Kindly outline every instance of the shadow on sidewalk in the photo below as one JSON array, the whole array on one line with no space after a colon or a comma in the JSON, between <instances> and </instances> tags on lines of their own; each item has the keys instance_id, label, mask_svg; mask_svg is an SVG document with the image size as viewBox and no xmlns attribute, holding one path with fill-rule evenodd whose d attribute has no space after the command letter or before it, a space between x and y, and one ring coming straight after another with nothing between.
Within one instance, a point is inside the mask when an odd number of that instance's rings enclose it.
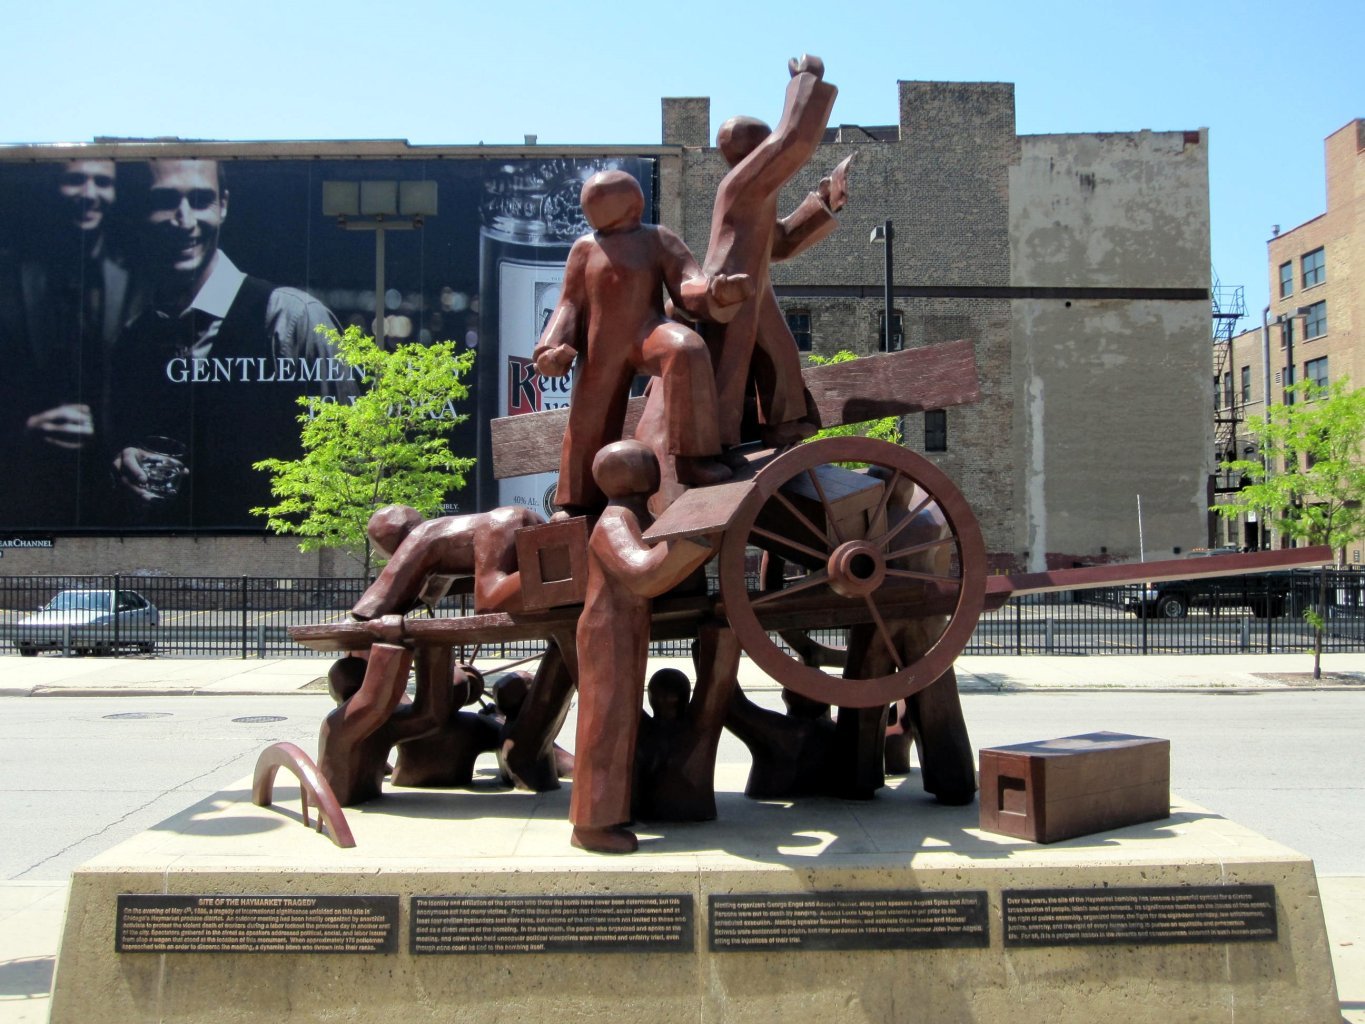
<instances>
[{"instance_id":1,"label":"shadow on sidewalk","mask_svg":"<svg viewBox=\"0 0 1365 1024\"><path fill-rule=\"evenodd\" d=\"M56 956L40 957L22 957L0 962L0 1003L48 996L51 988Z\"/></svg>"}]
</instances>

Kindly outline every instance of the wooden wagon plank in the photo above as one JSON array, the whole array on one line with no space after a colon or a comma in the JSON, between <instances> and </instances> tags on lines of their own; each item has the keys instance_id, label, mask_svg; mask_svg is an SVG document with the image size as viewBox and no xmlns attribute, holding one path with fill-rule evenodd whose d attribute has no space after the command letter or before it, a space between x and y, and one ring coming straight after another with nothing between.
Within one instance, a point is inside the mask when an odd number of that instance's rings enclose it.
<instances>
[{"instance_id":1,"label":"wooden wagon plank","mask_svg":"<svg viewBox=\"0 0 1365 1024\"><path fill-rule=\"evenodd\" d=\"M774 454L773 450L756 448L746 453L744 464L736 468L734 478L722 484L686 490L644 533L644 539L652 543L675 538L700 536L722 530L739 504L750 491L755 474L771 460Z\"/></svg>"},{"instance_id":2,"label":"wooden wagon plank","mask_svg":"<svg viewBox=\"0 0 1365 1024\"><path fill-rule=\"evenodd\" d=\"M973 343L963 340L861 358L853 361L809 367L802 374L827 427L979 402L980 397Z\"/></svg>"},{"instance_id":3,"label":"wooden wagon plank","mask_svg":"<svg viewBox=\"0 0 1365 1024\"><path fill-rule=\"evenodd\" d=\"M1229 576L1297 568L1317 567L1334 561L1334 551L1326 545L1301 548L1133 563L1108 564L1012 575L987 577L987 609L999 607L1012 596L1027 594L1107 587L1133 583Z\"/></svg>"},{"instance_id":4,"label":"wooden wagon plank","mask_svg":"<svg viewBox=\"0 0 1365 1024\"><path fill-rule=\"evenodd\" d=\"M803 375L826 427L972 403L980 399L973 345L968 341L955 341L805 369ZM497 418L490 423L494 475L500 479L531 473L557 471L563 434L568 420L568 409ZM635 397L628 406L625 436L632 437L645 401Z\"/></svg>"}]
</instances>

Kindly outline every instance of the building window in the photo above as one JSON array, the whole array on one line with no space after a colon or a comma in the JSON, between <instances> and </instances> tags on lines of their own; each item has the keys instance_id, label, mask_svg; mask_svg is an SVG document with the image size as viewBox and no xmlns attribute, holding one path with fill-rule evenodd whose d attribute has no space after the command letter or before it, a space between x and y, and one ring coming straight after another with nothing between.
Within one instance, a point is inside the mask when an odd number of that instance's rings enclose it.
<instances>
[{"instance_id":1,"label":"building window","mask_svg":"<svg viewBox=\"0 0 1365 1024\"><path fill-rule=\"evenodd\" d=\"M1302 285L1305 289L1322 283L1325 279L1325 257L1324 248L1320 247L1302 255L1301 262Z\"/></svg>"},{"instance_id":2,"label":"building window","mask_svg":"<svg viewBox=\"0 0 1365 1024\"><path fill-rule=\"evenodd\" d=\"M1220 396L1219 379L1217 373L1213 377L1213 405L1215 412L1221 408L1220 403Z\"/></svg>"},{"instance_id":3,"label":"building window","mask_svg":"<svg viewBox=\"0 0 1365 1024\"><path fill-rule=\"evenodd\" d=\"M1326 300L1312 304L1309 308L1305 318L1305 336L1308 340L1324 336L1327 332Z\"/></svg>"},{"instance_id":4,"label":"building window","mask_svg":"<svg viewBox=\"0 0 1365 1024\"><path fill-rule=\"evenodd\" d=\"M927 410L924 414L924 451L929 452L947 452L947 426L945 410Z\"/></svg>"},{"instance_id":5,"label":"building window","mask_svg":"<svg viewBox=\"0 0 1365 1024\"><path fill-rule=\"evenodd\" d=\"M887 347L886 337L885 310L879 314L878 338L879 351L899 351L904 348L903 317L901 311L893 311L891 347Z\"/></svg>"},{"instance_id":6,"label":"building window","mask_svg":"<svg viewBox=\"0 0 1365 1024\"><path fill-rule=\"evenodd\" d=\"M1288 345L1292 344L1294 340L1293 327L1294 321L1292 317L1286 317L1280 321L1281 331L1280 344L1283 349Z\"/></svg>"},{"instance_id":7,"label":"building window","mask_svg":"<svg viewBox=\"0 0 1365 1024\"><path fill-rule=\"evenodd\" d=\"M1230 410L1233 406L1233 390L1232 375L1229 370L1223 374L1223 404Z\"/></svg>"},{"instance_id":8,"label":"building window","mask_svg":"<svg viewBox=\"0 0 1365 1024\"><path fill-rule=\"evenodd\" d=\"M1292 260L1279 265L1279 279L1280 283L1279 292L1280 297L1284 298L1293 294L1293 271Z\"/></svg>"},{"instance_id":9,"label":"building window","mask_svg":"<svg viewBox=\"0 0 1365 1024\"><path fill-rule=\"evenodd\" d=\"M1282 404L1293 404L1294 400L1294 395L1290 390L1295 382L1293 365L1283 367L1277 376L1282 386Z\"/></svg>"},{"instance_id":10,"label":"building window","mask_svg":"<svg viewBox=\"0 0 1365 1024\"><path fill-rule=\"evenodd\" d=\"M1248 365L1242 367L1240 372L1241 384L1241 402L1244 404L1251 402L1251 367Z\"/></svg>"},{"instance_id":11,"label":"building window","mask_svg":"<svg viewBox=\"0 0 1365 1024\"><path fill-rule=\"evenodd\" d=\"M1324 388L1328 386L1328 356L1324 356L1304 362L1304 376L1306 380L1313 382L1316 386Z\"/></svg>"},{"instance_id":12,"label":"building window","mask_svg":"<svg viewBox=\"0 0 1365 1024\"><path fill-rule=\"evenodd\" d=\"M786 323L796 342L798 350L802 352L810 352L813 348L813 338L811 326L811 313L807 310L795 310L785 314Z\"/></svg>"}]
</instances>

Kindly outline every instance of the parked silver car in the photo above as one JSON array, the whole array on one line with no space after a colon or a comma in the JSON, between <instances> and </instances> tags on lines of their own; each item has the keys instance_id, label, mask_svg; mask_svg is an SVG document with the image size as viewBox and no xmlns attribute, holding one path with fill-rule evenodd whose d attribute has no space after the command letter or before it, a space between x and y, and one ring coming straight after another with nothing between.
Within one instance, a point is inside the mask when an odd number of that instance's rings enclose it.
<instances>
[{"instance_id":1,"label":"parked silver car","mask_svg":"<svg viewBox=\"0 0 1365 1024\"><path fill-rule=\"evenodd\" d=\"M132 650L150 654L155 648L154 629L159 623L159 611L145 598L133 590L63 590L35 614L19 621L14 628L14 644L22 656L33 656L44 650L68 650L76 654L109 654L119 650Z\"/></svg>"}]
</instances>

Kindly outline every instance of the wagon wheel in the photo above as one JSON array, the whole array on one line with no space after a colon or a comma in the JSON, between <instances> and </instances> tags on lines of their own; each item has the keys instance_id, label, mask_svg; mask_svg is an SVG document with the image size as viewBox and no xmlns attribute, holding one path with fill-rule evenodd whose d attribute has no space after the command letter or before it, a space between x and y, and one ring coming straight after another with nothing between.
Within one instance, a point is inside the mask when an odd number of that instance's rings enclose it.
<instances>
[{"instance_id":1,"label":"wagon wheel","mask_svg":"<svg viewBox=\"0 0 1365 1024\"><path fill-rule=\"evenodd\" d=\"M720 591L726 617L751 659L777 682L812 699L839 706L866 707L892 703L929 685L949 668L971 637L984 603L985 553L979 526L966 501L947 476L927 460L896 445L863 437L824 438L795 448L777 457L756 476L753 486L729 519L720 555ZM835 677L805 663L780 645L774 635L794 629L861 624L869 626L870 643L881 645L894 669L889 674L860 679ZM810 574L801 580L770 579L751 587L746 577L746 551L754 546L806 565ZM943 618L943 628L917 658L909 661L898 641L898 624L907 620ZM934 536L921 540L928 516L938 525ZM857 474L829 464L865 464Z\"/></svg>"}]
</instances>

